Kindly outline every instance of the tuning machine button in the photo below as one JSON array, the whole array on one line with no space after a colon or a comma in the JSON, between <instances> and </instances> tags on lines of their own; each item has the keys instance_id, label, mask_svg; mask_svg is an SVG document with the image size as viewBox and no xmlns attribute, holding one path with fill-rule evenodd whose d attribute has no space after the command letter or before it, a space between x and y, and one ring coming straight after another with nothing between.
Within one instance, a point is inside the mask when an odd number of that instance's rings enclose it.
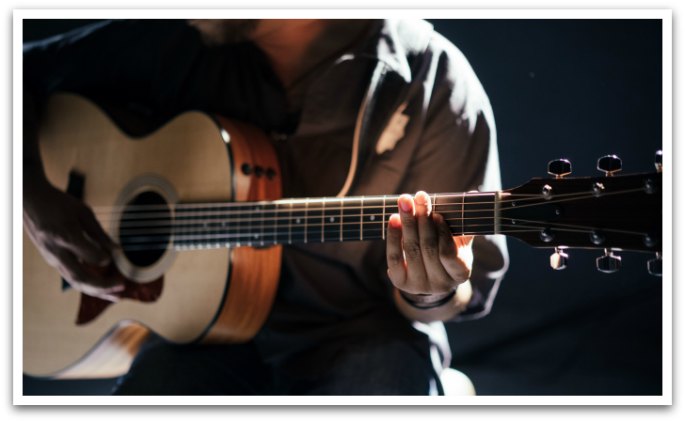
<instances>
[{"instance_id":1,"label":"tuning machine button","mask_svg":"<svg viewBox=\"0 0 685 422\"><path fill-rule=\"evenodd\" d=\"M548 174L555 176L557 178L562 178L572 173L572 167L571 162L567 159L556 159L548 162Z\"/></svg>"},{"instance_id":2,"label":"tuning machine button","mask_svg":"<svg viewBox=\"0 0 685 422\"><path fill-rule=\"evenodd\" d=\"M567 266L568 254L562 249L556 246L555 252L550 255L550 265L552 269L557 270L564 270Z\"/></svg>"},{"instance_id":3,"label":"tuning machine button","mask_svg":"<svg viewBox=\"0 0 685 422\"><path fill-rule=\"evenodd\" d=\"M655 155L655 166L658 173L662 172L662 150L658 150Z\"/></svg>"},{"instance_id":4,"label":"tuning machine button","mask_svg":"<svg viewBox=\"0 0 685 422\"><path fill-rule=\"evenodd\" d=\"M618 156L614 155L605 155L607 156L600 157L597 161L597 169L603 172L608 176L611 176L615 173L621 171L622 167L622 160Z\"/></svg>"},{"instance_id":5,"label":"tuning machine button","mask_svg":"<svg viewBox=\"0 0 685 422\"><path fill-rule=\"evenodd\" d=\"M657 252L655 258L648 261L647 264L648 273L651 275L659 277L663 276L662 275L662 261L661 254Z\"/></svg>"},{"instance_id":6,"label":"tuning machine button","mask_svg":"<svg viewBox=\"0 0 685 422\"><path fill-rule=\"evenodd\" d=\"M596 259L596 266L598 271L605 273L615 273L620 269L621 265L621 257L615 254L609 249L605 249L605 255L601 256Z\"/></svg>"}]
</instances>

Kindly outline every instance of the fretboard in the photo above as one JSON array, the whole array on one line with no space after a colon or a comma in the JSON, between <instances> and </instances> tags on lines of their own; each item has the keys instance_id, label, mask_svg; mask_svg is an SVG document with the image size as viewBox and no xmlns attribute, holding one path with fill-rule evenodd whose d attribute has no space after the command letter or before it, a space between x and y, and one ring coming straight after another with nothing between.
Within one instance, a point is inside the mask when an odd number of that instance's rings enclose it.
<instances>
[{"instance_id":1,"label":"fretboard","mask_svg":"<svg viewBox=\"0 0 685 422\"><path fill-rule=\"evenodd\" d=\"M258 247L279 244L294 244L374 240L385 239L389 216L398 212L397 203L398 195L364 197L287 199L272 201L215 204L178 204L173 211L173 217L160 220L152 217L138 220L138 232L145 235L128 238L127 243L134 245L148 245L152 247L169 247L170 242L177 249L198 249L249 246ZM496 233L497 192L476 193L432 194L433 210L444 217L453 235ZM148 230L144 228L146 220L150 222Z\"/></svg>"}]
</instances>

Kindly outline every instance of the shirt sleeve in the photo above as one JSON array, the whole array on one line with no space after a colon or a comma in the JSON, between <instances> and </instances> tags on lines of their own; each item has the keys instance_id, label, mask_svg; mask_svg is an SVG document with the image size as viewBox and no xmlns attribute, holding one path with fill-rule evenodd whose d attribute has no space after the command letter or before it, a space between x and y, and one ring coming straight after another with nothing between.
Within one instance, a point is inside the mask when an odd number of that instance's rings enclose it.
<instances>
[{"instance_id":1,"label":"shirt sleeve","mask_svg":"<svg viewBox=\"0 0 685 422\"><path fill-rule=\"evenodd\" d=\"M204 44L198 31L182 20L118 20L94 23L47 39L24 44L23 55L24 89L33 95L38 104L55 91L66 91L83 95L102 105L111 105L135 114L154 127L164 123L180 112L187 110L202 110L250 122L265 129L283 126L285 101L279 81L270 69L263 53L251 43L241 43L211 47Z\"/></svg>"},{"instance_id":2,"label":"shirt sleeve","mask_svg":"<svg viewBox=\"0 0 685 422\"><path fill-rule=\"evenodd\" d=\"M135 21L101 21L49 38L24 44L23 53L23 65L24 87L39 100L44 98L56 91L69 91L82 94L131 99L148 97L153 94L165 52L163 47L170 44L172 33L183 29L183 25L169 21L160 21L155 23ZM166 36L166 42L160 42Z\"/></svg>"},{"instance_id":3,"label":"shirt sleeve","mask_svg":"<svg viewBox=\"0 0 685 422\"><path fill-rule=\"evenodd\" d=\"M406 192L414 192L420 189L438 192L501 191L501 182L494 117L487 95L466 58L447 40L436 33L428 49L432 54L432 64L428 74L435 77L424 81L424 96L428 101L423 131L402 190ZM508 266L508 256L505 237L499 235L476 236L473 244L474 260L471 281L474 293L466 311L457 316L455 320L474 319L485 315L490 311L500 283Z\"/></svg>"}]
</instances>

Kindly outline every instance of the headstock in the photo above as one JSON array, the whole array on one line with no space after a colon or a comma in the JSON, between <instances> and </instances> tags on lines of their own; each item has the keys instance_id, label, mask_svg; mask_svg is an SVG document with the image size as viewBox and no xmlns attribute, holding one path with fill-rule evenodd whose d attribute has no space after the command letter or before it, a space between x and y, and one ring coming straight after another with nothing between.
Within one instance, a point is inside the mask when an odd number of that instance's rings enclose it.
<instances>
[{"instance_id":1,"label":"headstock","mask_svg":"<svg viewBox=\"0 0 685 422\"><path fill-rule=\"evenodd\" d=\"M604 253L596 259L596 267L600 272L611 273L620 270L621 258L618 251L631 251L655 254L655 258L648 261L647 267L650 274L661 276L662 228L662 192L661 151L658 151L655 160L656 172L617 176L623 167L620 158L614 155L608 155L598 159L597 168L605 174L597 177L567 177L572 171L571 163L564 159L549 161L547 172L555 178L536 178L521 186L503 192L499 207L500 232L519 239L534 247L555 248L550 260L551 267L558 270L566 268L569 248L601 249Z\"/></svg>"}]
</instances>

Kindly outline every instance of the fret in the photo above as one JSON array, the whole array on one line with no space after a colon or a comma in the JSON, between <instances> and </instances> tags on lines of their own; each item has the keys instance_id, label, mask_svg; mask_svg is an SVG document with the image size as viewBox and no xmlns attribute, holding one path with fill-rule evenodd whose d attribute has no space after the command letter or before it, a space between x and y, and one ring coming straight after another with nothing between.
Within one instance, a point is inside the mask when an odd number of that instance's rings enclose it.
<instances>
[{"instance_id":1,"label":"fret","mask_svg":"<svg viewBox=\"0 0 685 422\"><path fill-rule=\"evenodd\" d=\"M465 227L464 223L465 219L465 212L464 214L465 208L465 202L466 192L462 193L461 212L461 229L460 234L464 234L465 232Z\"/></svg>"},{"instance_id":2,"label":"fret","mask_svg":"<svg viewBox=\"0 0 685 422\"><path fill-rule=\"evenodd\" d=\"M292 243L306 243L306 211L305 209L306 203L295 203L291 205L291 239Z\"/></svg>"},{"instance_id":3,"label":"fret","mask_svg":"<svg viewBox=\"0 0 685 422\"><path fill-rule=\"evenodd\" d=\"M358 202L347 198L343 203L342 210L342 237L343 241L354 240L359 240L361 230L359 213L360 213Z\"/></svg>"},{"instance_id":4,"label":"fret","mask_svg":"<svg viewBox=\"0 0 685 422\"><path fill-rule=\"evenodd\" d=\"M330 200L323 202L325 203L323 215L323 219L322 242L327 241L339 241L341 237L341 210L339 205L340 201L338 200Z\"/></svg>"},{"instance_id":5,"label":"fret","mask_svg":"<svg viewBox=\"0 0 685 422\"><path fill-rule=\"evenodd\" d=\"M309 206L307 208L307 238L309 242L320 242L322 239L323 233L323 212L322 207L323 201L317 200L314 202L309 202Z\"/></svg>"},{"instance_id":6,"label":"fret","mask_svg":"<svg viewBox=\"0 0 685 422\"><path fill-rule=\"evenodd\" d=\"M293 239L292 238L292 210L293 206L292 202L288 204L288 244L292 244Z\"/></svg>"},{"instance_id":7,"label":"fret","mask_svg":"<svg viewBox=\"0 0 685 422\"><path fill-rule=\"evenodd\" d=\"M188 235L189 235L189 225L193 220L191 214L192 208L179 208L177 207L175 220L174 243L176 245L181 249L190 249L192 245Z\"/></svg>"},{"instance_id":8,"label":"fret","mask_svg":"<svg viewBox=\"0 0 685 422\"><path fill-rule=\"evenodd\" d=\"M435 195L433 201L433 211L441 214L450 229L450 232L455 236L463 233L463 194L446 194L442 195Z\"/></svg>"},{"instance_id":9,"label":"fret","mask_svg":"<svg viewBox=\"0 0 685 422\"><path fill-rule=\"evenodd\" d=\"M278 238L277 236L279 224L279 215L277 212L277 206L272 203L266 203L262 205L262 232L261 245L271 245L277 243Z\"/></svg>"},{"instance_id":10,"label":"fret","mask_svg":"<svg viewBox=\"0 0 685 422\"><path fill-rule=\"evenodd\" d=\"M362 216L362 225L363 239L369 240L382 239L384 236L384 220L383 215L385 206L383 198L365 198Z\"/></svg>"},{"instance_id":11,"label":"fret","mask_svg":"<svg viewBox=\"0 0 685 422\"><path fill-rule=\"evenodd\" d=\"M359 240L363 240L363 234L364 206L364 196L361 197L360 212L360 221Z\"/></svg>"},{"instance_id":12,"label":"fret","mask_svg":"<svg viewBox=\"0 0 685 422\"><path fill-rule=\"evenodd\" d=\"M205 221L203 226L204 230L208 235L207 247L218 248L223 244L222 222L222 217L219 206L214 205L209 208L209 215L204 217Z\"/></svg>"},{"instance_id":13,"label":"fret","mask_svg":"<svg viewBox=\"0 0 685 422\"><path fill-rule=\"evenodd\" d=\"M385 223L387 218L386 217L386 202L387 196L383 195L383 199L382 218L381 216L382 222L382 239L385 240L386 232Z\"/></svg>"},{"instance_id":14,"label":"fret","mask_svg":"<svg viewBox=\"0 0 685 422\"><path fill-rule=\"evenodd\" d=\"M343 215L344 201L341 197L339 207L339 240L341 243L344 239L343 238L343 228L344 230L343 223Z\"/></svg>"},{"instance_id":15,"label":"fret","mask_svg":"<svg viewBox=\"0 0 685 422\"><path fill-rule=\"evenodd\" d=\"M239 213L237 213L235 207L223 207L222 210L223 216L222 231L228 234L228 240L231 246L237 246L240 242L238 235L240 229L241 223Z\"/></svg>"},{"instance_id":16,"label":"fret","mask_svg":"<svg viewBox=\"0 0 685 422\"><path fill-rule=\"evenodd\" d=\"M500 204L502 192L497 190L494 195L494 204L493 223L494 227L493 234L500 234L501 230L500 211Z\"/></svg>"},{"instance_id":17,"label":"fret","mask_svg":"<svg viewBox=\"0 0 685 422\"><path fill-rule=\"evenodd\" d=\"M321 237L320 242L324 244L325 238L325 226L326 222L325 215L325 206L326 204L325 199L321 201L322 218Z\"/></svg>"},{"instance_id":18,"label":"fret","mask_svg":"<svg viewBox=\"0 0 685 422\"><path fill-rule=\"evenodd\" d=\"M242 238L244 230L243 223L243 206L241 205L234 208L235 217L237 229L235 233L236 233L236 237L235 242L236 246L239 247L243 245Z\"/></svg>"},{"instance_id":19,"label":"fret","mask_svg":"<svg viewBox=\"0 0 685 422\"><path fill-rule=\"evenodd\" d=\"M308 204L309 206L308 198L306 198L305 200L305 204L304 219L303 217L304 223L304 243L308 243L308 216L309 218L308 211Z\"/></svg>"},{"instance_id":20,"label":"fret","mask_svg":"<svg viewBox=\"0 0 685 422\"><path fill-rule=\"evenodd\" d=\"M494 232L495 195L492 193L475 193L465 195L463 207L463 225L464 229L463 233L474 234L486 234Z\"/></svg>"},{"instance_id":21,"label":"fret","mask_svg":"<svg viewBox=\"0 0 685 422\"><path fill-rule=\"evenodd\" d=\"M254 246L255 244L259 244L259 246L264 246L264 208L260 205L255 205L252 213L250 219L250 225L252 238L250 240L250 246ZM256 226L259 226L259 232L257 232Z\"/></svg>"}]
</instances>

